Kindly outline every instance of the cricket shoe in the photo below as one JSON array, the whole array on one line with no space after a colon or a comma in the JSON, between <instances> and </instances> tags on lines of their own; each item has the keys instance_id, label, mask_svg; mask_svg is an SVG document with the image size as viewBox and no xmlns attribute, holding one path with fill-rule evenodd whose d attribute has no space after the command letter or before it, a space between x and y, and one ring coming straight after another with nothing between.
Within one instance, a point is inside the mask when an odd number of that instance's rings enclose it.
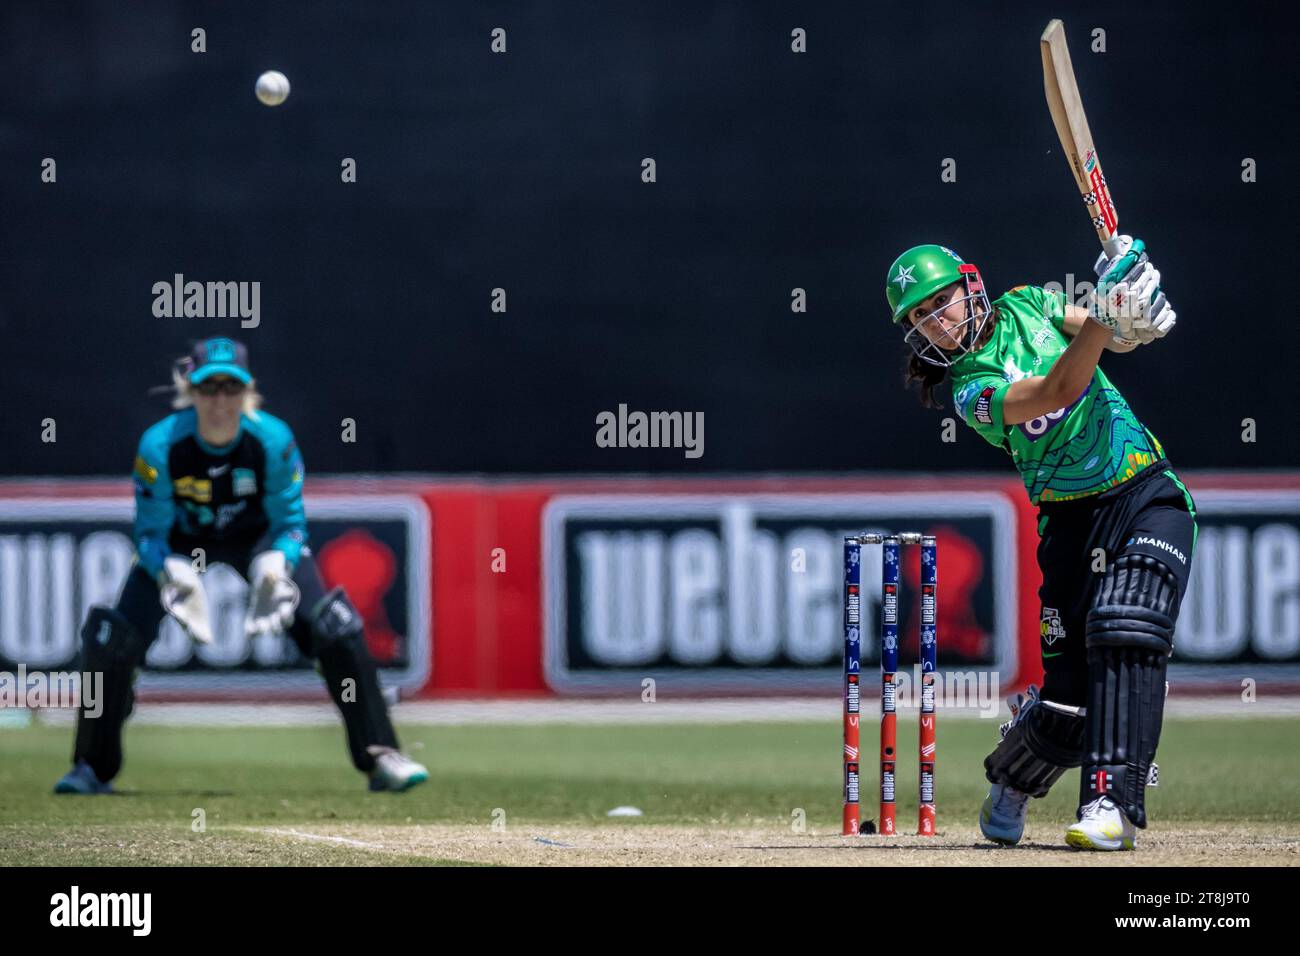
<instances>
[{"instance_id":1,"label":"cricket shoe","mask_svg":"<svg viewBox=\"0 0 1300 956\"><path fill-rule=\"evenodd\" d=\"M114 792L111 783L100 781L89 764L84 760L79 762L58 781L54 788L54 794L73 794L86 795L109 794Z\"/></svg>"},{"instance_id":2,"label":"cricket shoe","mask_svg":"<svg viewBox=\"0 0 1300 956\"><path fill-rule=\"evenodd\" d=\"M373 792L387 791L394 792L401 792L427 780L429 775L425 767L392 748L371 747L370 752L375 756L375 765L369 776L369 790Z\"/></svg>"},{"instance_id":3,"label":"cricket shoe","mask_svg":"<svg viewBox=\"0 0 1300 956\"><path fill-rule=\"evenodd\" d=\"M981 831L986 838L996 843L1007 845L1016 845L1023 836L1030 797L1027 793L1005 784L994 784L981 807L979 824Z\"/></svg>"},{"instance_id":4,"label":"cricket shoe","mask_svg":"<svg viewBox=\"0 0 1300 956\"><path fill-rule=\"evenodd\" d=\"M1090 850L1132 850L1135 846L1136 829L1116 803L1108 796L1100 796L1081 808L1079 821L1069 827L1066 832L1066 843L1072 848Z\"/></svg>"}]
</instances>

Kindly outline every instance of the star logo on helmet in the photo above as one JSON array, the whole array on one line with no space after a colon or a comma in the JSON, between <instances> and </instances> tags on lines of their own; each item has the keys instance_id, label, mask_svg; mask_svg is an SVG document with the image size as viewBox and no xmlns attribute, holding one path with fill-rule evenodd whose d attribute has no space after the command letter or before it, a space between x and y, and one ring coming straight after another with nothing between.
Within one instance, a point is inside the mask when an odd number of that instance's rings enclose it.
<instances>
[{"instance_id":1,"label":"star logo on helmet","mask_svg":"<svg viewBox=\"0 0 1300 956\"><path fill-rule=\"evenodd\" d=\"M897 275L891 280L898 284L900 291L904 290L909 283L916 283L919 281L912 276L915 265L904 268L900 264Z\"/></svg>"}]
</instances>

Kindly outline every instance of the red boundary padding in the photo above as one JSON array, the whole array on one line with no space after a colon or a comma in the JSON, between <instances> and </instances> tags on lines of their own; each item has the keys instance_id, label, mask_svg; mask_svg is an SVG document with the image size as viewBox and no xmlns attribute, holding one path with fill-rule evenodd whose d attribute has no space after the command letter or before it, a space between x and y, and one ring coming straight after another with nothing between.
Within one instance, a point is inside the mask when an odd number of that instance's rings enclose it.
<instances>
[{"instance_id":1,"label":"red boundary padding","mask_svg":"<svg viewBox=\"0 0 1300 956\"><path fill-rule=\"evenodd\" d=\"M428 696L522 695L548 693L543 668L542 514L549 500L559 494L656 494L861 493L981 491L1006 494L1015 508L1020 582L1019 624L1021 673L1002 677L1009 688L1040 678L1037 635L1039 577L1035 559L1037 540L1035 516L1017 480L1003 478L913 476L880 478L766 477L747 479L559 479L536 482L489 482L469 487L426 486L423 497L434 518L434 664L432 678L424 693ZM492 573L492 551L503 547L506 557L506 573Z\"/></svg>"},{"instance_id":2,"label":"red boundary padding","mask_svg":"<svg viewBox=\"0 0 1300 956\"><path fill-rule=\"evenodd\" d=\"M816 477L766 476L747 478L665 479L608 477L520 480L354 477L309 477L309 494L410 494L422 498L432 515L432 587L434 651L432 675L421 696L548 695L543 668L542 513L549 499L559 494L691 494L948 492L968 489L1006 494L1015 509L1018 548L1020 673L1004 677L1004 691L1041 679L1038 642L1037 514L1014 477L965 475L957 476ZM129 480L0 480L0 498L131 496ZM1247 473L1184 473L1189 489L1266 490L1289 486L1293 475ZM493 550L505 549L506 572L492 572Z\"/></svg>"}]
</instances>

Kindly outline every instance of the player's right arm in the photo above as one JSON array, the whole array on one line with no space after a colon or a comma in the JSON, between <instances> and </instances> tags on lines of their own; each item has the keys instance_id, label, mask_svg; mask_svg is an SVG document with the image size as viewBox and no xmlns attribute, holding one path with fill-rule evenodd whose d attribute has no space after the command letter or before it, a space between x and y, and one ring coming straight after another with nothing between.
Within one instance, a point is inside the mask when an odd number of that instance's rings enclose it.
<instances>
[{"instance_id":1,"label":"player's right arm","mask_svg":"<svg viewBox=\"0 0 1300 956\"><path fill-rule=\"evenodd\" d=\"M1065 304L1062 322L1062 330L1065 335L1073 339L1091 318L1087 310L1071 304ZM1141 343L1135 340L1131 341L1113 336L1111 341L1106 346L1106 350L1117 353L1126 353L1135 350Z\"/></svg>"},{"instance_id":2,"label":"player's right arm","mask_svg":"<svg viewBox=\"0 0 1300 956\"><path fill-rule=\"evenodd\" d=\"M169 432L165 422L151 427L141 439L133 472L136 510L133 535L138 561L156 580L163 569L164 560L170 555L169 535L174 521L172 486L168 467Z\"/></svg>"},{"instance_id":3,"label":"player's right arm","mask_svg":"<svg viewBox=\"0 0 1300 956\"><path fill-rule=\"evenodd\" d=\"M1077 334L1046 375L1026 377L1010 384L1004 395L1002 403L1003 421L1005 425L1021 424L1060 409L1074 401L1090 383L1101 355L1112 338L1112 330L1094 321L1084 322Z\"/></svg>"},{"instance_id":4,"label":"player's right arm","mask_svg":"<svg viewBox=\"0 0 1300 956\"><path fill-rule=\"evenodd\" d=\"M139 446L133 474L136 508L133 534L138 562L159 584L161 605L194 640L207 645L214 639L206 595L198 574L188 556L172 554L169 539L175 517L172 483L168 463L173 434L173 418L168 418L147 430Z\"/></svg>"}]
</instances>

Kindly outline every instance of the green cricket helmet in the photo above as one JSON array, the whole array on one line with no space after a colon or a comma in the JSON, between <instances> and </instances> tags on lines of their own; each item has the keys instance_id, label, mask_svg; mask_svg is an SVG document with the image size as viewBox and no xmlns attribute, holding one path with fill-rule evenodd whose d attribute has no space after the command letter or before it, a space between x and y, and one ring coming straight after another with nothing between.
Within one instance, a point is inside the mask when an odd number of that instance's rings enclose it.
<instances>
[{"instance_id":1,"label":"green cricket helmet","mask_svg":"<svg viewBox=\"0 0 1300 956\"><path fill-rule=\"evenodd\" d=\"M909 248L893 262L887 275L886 295L894 324L899 324L917 306L945 287L960 282L964 283L965 295L943 303L936 309L914 321L908 319L905 341L922 360L938 366L951 366L956 359L972 350L993 312L977 267L966 262L952 250L940 245L927 244ZM965 319L953 329L939 334L939 341L952 341L951 347L942 347L926 337L920 329L928 322L936 322L935 313L947 309L956 302L968 302Z\"/></svg>"}]
</instances>

